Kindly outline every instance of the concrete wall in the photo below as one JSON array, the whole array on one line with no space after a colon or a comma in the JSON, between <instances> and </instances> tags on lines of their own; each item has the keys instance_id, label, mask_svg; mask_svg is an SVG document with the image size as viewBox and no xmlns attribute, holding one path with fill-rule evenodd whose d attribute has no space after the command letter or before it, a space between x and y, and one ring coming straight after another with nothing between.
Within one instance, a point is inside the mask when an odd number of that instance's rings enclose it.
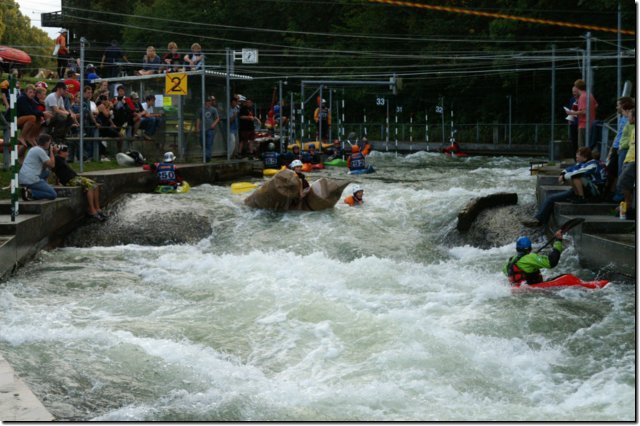
<instances>
[{"instance_id":1,"label":"concrete wall","mask_svg":"<svg viewBox=\"0 0 640 426\"><path fill-rule=\"evenodd\" d=\"M15 222L10 221L10 200L0 200L0 281L4 279L17 267L23 264L35 255L40 249L58 246L67 234L74 229L85 216L86 208L86 198L80 187L55 187L59 197L54 201L44 200L20 202L18 215ZM138 167L127 168L86 173L82 174L101 183L101 203L106 204L126 193L151 192L157 184L157 179L154 173ZM263 164L245 160L212 164L178 165L181 173L191 185L196 185L231 180L254 174L256 170L261 171Z\"/></svg>"}]
</instances>

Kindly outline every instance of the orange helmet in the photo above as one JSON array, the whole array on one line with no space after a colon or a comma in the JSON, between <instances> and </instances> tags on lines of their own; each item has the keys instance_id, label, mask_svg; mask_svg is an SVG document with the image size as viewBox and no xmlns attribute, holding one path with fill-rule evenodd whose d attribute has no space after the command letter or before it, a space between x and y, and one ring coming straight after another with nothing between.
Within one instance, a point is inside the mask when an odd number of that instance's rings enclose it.
<instances>
[{"instance_id":1,"label":"orange helmet","mask_svg":"<svg viewBox=\"0 0 640 426\"><path fill-rule=\"evenodd\" d=\"M353 145L351 148L352 153L356 153L360 151L360 147L357 145Z\"/></svg>"}]
</instances>

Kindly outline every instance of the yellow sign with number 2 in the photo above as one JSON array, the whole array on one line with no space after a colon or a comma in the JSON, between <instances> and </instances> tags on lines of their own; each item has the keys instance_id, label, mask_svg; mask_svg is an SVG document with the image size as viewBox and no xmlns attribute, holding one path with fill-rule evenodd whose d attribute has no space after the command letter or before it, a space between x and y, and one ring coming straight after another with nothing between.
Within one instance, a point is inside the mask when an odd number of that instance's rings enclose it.
<instances>
[{"instance_id":1,"label":"yellow sign with number 2","mask_svg":"<svg viewBox=\"0 0 640 426\"><path fill-rule=\"evenodd\" d=\"M167 73L165 80L165 95L187 95L187 85L188 79L186 73Z\"/></svg>"}]
</instances>

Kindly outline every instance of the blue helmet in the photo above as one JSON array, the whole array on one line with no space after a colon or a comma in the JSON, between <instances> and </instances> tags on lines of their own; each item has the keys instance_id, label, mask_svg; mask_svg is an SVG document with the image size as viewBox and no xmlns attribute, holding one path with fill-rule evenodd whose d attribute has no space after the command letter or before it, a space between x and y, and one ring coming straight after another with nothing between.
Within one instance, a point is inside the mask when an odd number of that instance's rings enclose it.
<instances>
[{"instance_id":1,"label":"blue helmet","mask_svg":"<svg viewBox=\"0 0 640 426\"><path fill-rule=\"evenodd\" d=\"M522 236L517 239L516 244L516 250L519 251L525 251L531 249L532 245L531 241L528 237L524 236Z\"/></svg>"}]
</instances>

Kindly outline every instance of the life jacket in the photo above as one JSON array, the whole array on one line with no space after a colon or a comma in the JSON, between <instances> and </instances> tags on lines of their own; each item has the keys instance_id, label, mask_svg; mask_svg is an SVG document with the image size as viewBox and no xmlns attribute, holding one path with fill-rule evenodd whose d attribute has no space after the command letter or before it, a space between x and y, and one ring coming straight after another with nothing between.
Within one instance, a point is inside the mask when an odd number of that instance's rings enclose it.
<instances>
[{"instance_id":1,"label":"life jacket","mask_svg":"<svg viewBox=\"0 0 640 426\"><path fill-rule=\"evenodd\" d=\"M515 256L509 261L507 269L509 282L513 284L520 284L524 282L528 284L533 284L538 283L543 281L540 271L533 272L531 273L527 273L517 266L517 262L528 253L520 254Z\"/></svg>"},{"instance_id":2,"label":"life jacket","mask_svg":"<svg viewBox=\"0 0 640 426\"><path fill-rule=\"evenodd\" d=\"M265 168L278 168L279 166L279 156L276 152L268 151L263 154L263 160Z\"/></svg>"},{"instance_id":3,"label":"life jacket","mask_svg":"<svg viewBox=\"0 0 640 426\"><path fill-rule=\"evenodd\" d=\"M176 177L175 164L171 163L159 163L156 168L156 174L159 180L159 185L167 185L176 186L178 185Z\"/></svg>"},{"instance_id":4,"label":"life jacket","mask_svg":"<svg viewBox=\"0 0 640 426\"><path fill-rule=\"evenodd\" d=\"M366 167L366 163L364 155L360 152L356 153L351 155L350 168L350 170L358 170L365 169Z\"/></svg>"},{"instance_id":5,"label":"life jacket","mask_svg":"<svg viewBox=\"0 0 640 426\"><path fill-rule=\"evenodd\" d=\"M364 200L359 200L353 195L348 195L344 200L345 203L351 206L354 206L359 205L364 203Z\"/></svg>"}]
</instances>

